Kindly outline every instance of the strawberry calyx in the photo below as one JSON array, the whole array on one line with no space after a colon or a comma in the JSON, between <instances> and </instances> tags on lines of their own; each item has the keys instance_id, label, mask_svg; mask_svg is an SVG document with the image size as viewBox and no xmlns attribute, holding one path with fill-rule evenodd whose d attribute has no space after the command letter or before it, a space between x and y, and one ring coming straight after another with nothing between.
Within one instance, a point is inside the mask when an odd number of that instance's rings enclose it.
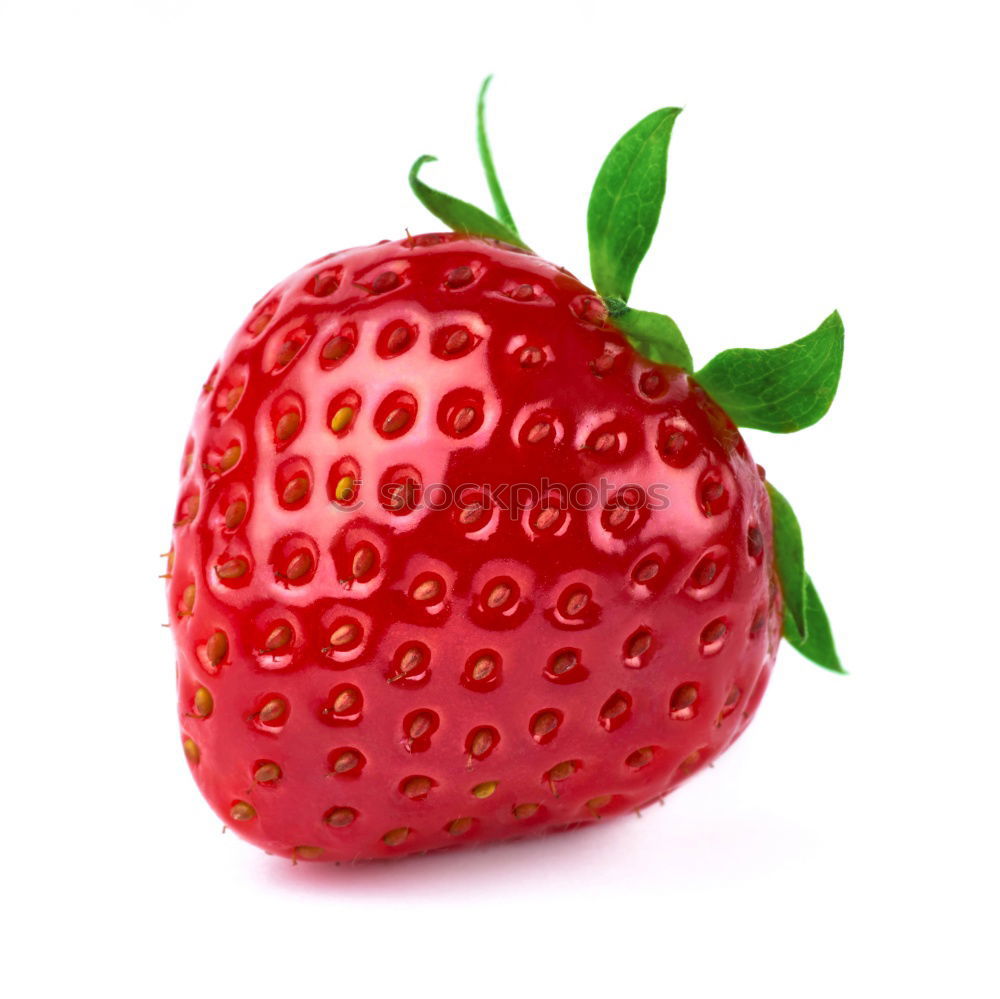
<instances>
[{"instance_id":1,"label":"strawberry calyx","mask_svg":"<svg viewBox=\"0 0 1000 999\"><path fill-rule=\"evenodd\" d=\"M653 361L686 370L739 427L782 433L796 432L817 422L829 409L838 387L843 358L844 330L840 314L834 310L811 334L774 349L735 348L722 351L695 372L692 355L678 324L666 314L635 309L628 303L633 281L655 233L665 196L669 143L680 108L666 107L645 116L616 142L602 165L592 189L587 215L590 264L594 287L604 303L609 317L637 352ZM784 601L783 637L804 656L830 671L843 672L825 610L805 566L800 525L789 502L768 482L774 526L775 565ZM411 189L427 209L454 231L493 239L532 253L518 232L497 175L485 125L485 99L492 77L488 75L480 88L477 104L477 146L496 215L426 185L419 177L422 166L437 159L425 154L415 161L408 176Z\"/></svg>"},{"instance_id":2,"label":"strawberry calyx","mask_svg":"<svg viewBox=\"0 0 1000 999\"><path fill-rule=\"evenodd\" d=\"M497 219L516 237L521 238L504 196L495 168L485 122L485 104L487 91L492 80L492 75L488 75L482 83L477 100L477 142L480 158L494 205Z\"/></svg>"},{"instance_id":3,"label":"strawberry calyx","mask_svg":"<svg viewBox=\"0 0 1000 999\"><path fill-rule=\"evenodd\" d=\"M517 234L501 222L475 206L432 188L419 179L419 171L425 163L437 161L435 156L423 155L414 162L409 174L409 183L415 194L428 210L455 231L494 239L525 250L530 250Z\"/></svg>"}]
</instances>

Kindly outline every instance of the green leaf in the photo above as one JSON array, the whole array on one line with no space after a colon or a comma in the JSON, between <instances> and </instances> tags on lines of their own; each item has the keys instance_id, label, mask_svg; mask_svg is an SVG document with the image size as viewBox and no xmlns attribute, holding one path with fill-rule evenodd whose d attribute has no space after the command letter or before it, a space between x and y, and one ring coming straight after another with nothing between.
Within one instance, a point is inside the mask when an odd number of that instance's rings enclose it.
<instances>
[{"instance_id":1,"label":"green leaf","mask_svg":"<svg viewBox=\"0 0 1000 999\"><path fill-rule=\"evenodd\" d=\"M719 354L694 376L737 425L779 433L793 432L816 423L829 410L838 386L843 358L844 332L841 316L835 311L812 333L787 345L772 349L730 349Z\"/></svg>"},{"instance_id":2,"label":"green leaf","mask_svg":"<svg viewBox=\"0 0 1000 999\"><path fill-rule=\"evenodd\" d=\"M616 326L624 332L633 347L647 358L658 363L673 365L691 373L693 365L690 351L678 326L670 317L662 314L641 311L624 306L624 311L617 314L611 300L608 304L611 317Z\"/></svg>"},{"instance_id":3,"label":"green leaf","mask_svg":"<svg viewBox=\"0 0 1000 999\"><path fill-rule=\"evenodd\" d=\"M805 606L805 622L806 628L804 637L798 633L797 627L786 606L784 638L803 655L815 663L833 672L844 673L836 650L831 628L824 608L811 578L807 574L806 579Z\"/></svg>"},{"instance_id":4,"label":"green leaf","mask_svg":"<svg viewBox=\"0 0 1000 999\"><path fill-rule=\"evenodd\" d=\"M418 158L410 170L409 180L412 190L428 210L455 231L497 239L515 246L528 249L518 236L502 223L475 206L429 187L418 178L419 169L426 163L436 161L436 157L425 155Z\"/></svg>"},{"instance_id":5,"label":"green leaf","mask_svg":"<svg viewBox=\"0 0 1000 999\"><path fill-rule=\"evenodd\" d=\"M477 139L480 158L486 175L487 181L496 212L496 218L513 233L519 235L505 198L497 176L488 139L485 122L485 101L488 88L492 80L492 75L488 75L484 80L480 90L477 105Z\"/></svg>"},{"instance_id":6,"label":"green leaf","mask_svg":"<svg viewBox=\"0 0 1000 999\"><path fill-rule=\"evenodd\" d=\"M806 578L801 531L792 507L779 491L768 482L767 487L771 500L775 556L775 565L782 591L785 609L792 626L786 632L792 631L800 641L804 641L807 634L806 607Z\"/></svg>"},{"instance_id":7,"label":"green leaf","mask_svg":"<svg viewBox=\"0 0 1000 999\"><path fill-rule=\"evenodd\" d=\"M649 247L659 219L666 183L667 151L674 122L681 108L664 108L650 114L631 129L616 143L600 169L591 194L587 217L591 271L596 290L605 298L613 297L627 302L637 269Z\"/></svg>"}]
</instances>

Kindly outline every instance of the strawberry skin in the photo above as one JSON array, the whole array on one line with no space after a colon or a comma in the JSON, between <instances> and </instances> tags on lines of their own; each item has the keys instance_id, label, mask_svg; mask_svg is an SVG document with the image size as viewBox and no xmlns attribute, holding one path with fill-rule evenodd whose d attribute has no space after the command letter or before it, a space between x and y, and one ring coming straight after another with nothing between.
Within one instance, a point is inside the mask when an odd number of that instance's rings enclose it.
<instances>
[{"instance_id":1,"label":"strawberry skin","mask_svg":"<svg viewBox=\"0 0 1000 999\"><path fill-rule=\"evenodd\" d=\"M168 605L176 645L182 742L194 777L213 809L241 835L271 853L312 861L381 858L564 829L640 808L669 792L730 745L751 719L766 686L781 635L781 598L774 576L771 510L762 476L734 425L686 372L641 358L614 327L597 295L559 267L494 241L446 232L333 254L302 269L265 296L233 338L201 394L185 453L169 571ZM574 503L558 503L555 490L575 486ZM516 496L527 503L522 510L499 509Z\"/></svg>"}]
</instances>

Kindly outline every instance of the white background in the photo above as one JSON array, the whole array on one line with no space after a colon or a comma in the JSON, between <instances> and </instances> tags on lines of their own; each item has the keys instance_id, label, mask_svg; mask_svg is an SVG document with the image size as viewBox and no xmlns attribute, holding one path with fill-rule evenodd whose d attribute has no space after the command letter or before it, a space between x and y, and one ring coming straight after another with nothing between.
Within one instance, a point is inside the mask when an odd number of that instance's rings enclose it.
<instances>
[{"instance_id":1,"label":"white background","mask_svg":"<svg viewBox=\"0 0 1000 999\"><path fill-rule=\"evenodd\" d=\"M0 27L3 391L3 788L5 985L11 996L573 996L996 996L997 793L996 461L998 154L995 6L987 3L457 3L92 3L3 3ZM825 674L786 648L755 724L729 756L650 813L567 837L365 868L290 867L225 834L198 795L180 753L173 704L173 663L157 555L168 546L178 460L197 391L217 354L256 298L287 273L329 250L437 227L406 189L406 171L418 153L438 154L425 179L485 205L472 136L475 89L491 70L493 149L522 233L547 256L586 277L585 203L600 161L620 133L656 106L679 104L662 229L636 284L633 303L675 316L702 362L724 346L774 346L810 331L837 306L849 338L840 398L823 424L790 438L751 434L751 447L804 521L808 560L833 619L849 678Z\"/></svg>"}]
</instances>

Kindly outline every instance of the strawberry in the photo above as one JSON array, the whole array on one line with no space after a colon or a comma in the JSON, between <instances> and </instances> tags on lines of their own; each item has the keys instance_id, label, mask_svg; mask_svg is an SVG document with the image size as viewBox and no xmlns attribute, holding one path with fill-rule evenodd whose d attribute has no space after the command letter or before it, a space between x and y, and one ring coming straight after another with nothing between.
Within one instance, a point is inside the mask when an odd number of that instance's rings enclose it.
<instances>
[{"instance_id":1,"label":"strawberry","mask_svg":"<svg viewBox=\"0 0 1000 999\"><path fill-rule=\"evenodd\" d=\"M307 861L380 858L565 829L641 808L672 790L728 747L750 722L766 687L782 635L823 666L840 669L825 614L803 566L801 536L791 508L754 463L736 425L786 432L815 422L830 404L839 374L843 332L836 313L811 335L776 351L725 351L692 377L690 354L673 320L625 304L663 199L667 147L676 109L649 115L616 144L597 179L588 217L596 291L527 250L506 208L486 139L480 100L480 148L497 207L496 218L422 184L419 159L410 174L414 191L451 229L329 255L293 274L259 301L203 387L185 453L168 575L169 611L177 647L182 743L195 778L212 807L243 836L272 853Z\"/></svg>"}]
</instances>

